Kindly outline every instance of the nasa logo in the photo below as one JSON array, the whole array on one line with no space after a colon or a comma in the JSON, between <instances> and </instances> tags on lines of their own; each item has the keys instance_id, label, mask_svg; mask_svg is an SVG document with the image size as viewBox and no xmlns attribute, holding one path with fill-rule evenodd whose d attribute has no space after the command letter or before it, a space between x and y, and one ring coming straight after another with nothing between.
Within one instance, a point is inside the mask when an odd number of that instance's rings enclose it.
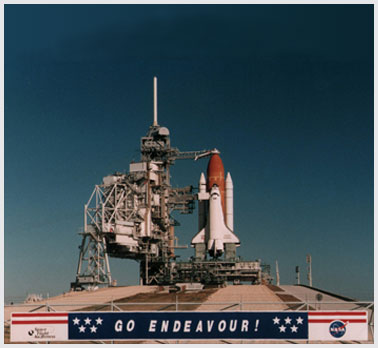
<instances>
[{"instance_id":1,"label":"nasa logo","mask_svg":"<svg viewBox=\"0 0 378 348\"><path fill-rule=\"evenodd\" d=\"M330 326L329 330L331 335L336 338L341 338L346 332L346 325L348 324L341 321L337 320L331 323Z\"/></svg>"}]
</instances>

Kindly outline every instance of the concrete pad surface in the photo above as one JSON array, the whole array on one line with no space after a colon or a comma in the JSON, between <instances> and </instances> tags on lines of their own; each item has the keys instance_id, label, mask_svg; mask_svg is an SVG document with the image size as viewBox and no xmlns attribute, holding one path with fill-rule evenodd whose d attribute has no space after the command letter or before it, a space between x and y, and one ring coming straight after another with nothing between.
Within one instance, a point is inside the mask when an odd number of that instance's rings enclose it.
<instances>
[{"instance_id":1,"label":"concrete pad surface","mask_svg":"<svg viewBox=\"0 0 378 348\"><path fill-rule=\"evenodd\" d=\"M274 292L264 285L238 285L236 286L230 286L220 289L209 297L202 305L197 308L197 311L206 311L221 310L225 311L246 310L285 310L287 307Z\"/></svg>"}]
</instances>

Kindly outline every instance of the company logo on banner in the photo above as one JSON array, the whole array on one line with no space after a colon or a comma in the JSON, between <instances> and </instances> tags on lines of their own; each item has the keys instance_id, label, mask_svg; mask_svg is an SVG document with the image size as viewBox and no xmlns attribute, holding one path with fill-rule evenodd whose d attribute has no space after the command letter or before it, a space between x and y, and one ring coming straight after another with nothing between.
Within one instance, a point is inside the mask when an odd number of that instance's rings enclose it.
<instances>
[{"instance_id":1,"label":"company logo on banner","mask_svg":"<svg viewBox=\"0 0 378 348\"><path fill-rule=\"evenodd\" d=\"M346 326L347 324L341 321L337 320L335 321L334 321L330 324L329 331L332 336L336 338L341 338L346 332Z\"/></svg>"},{"instance_id":2,"label":"company logo on banner","mask_svg":"<svg viewBox=\"0 0 378 348\"><path fill-rule=\"evenodd\" d=\"M13 313L11 325L11 342L86 340L114 340L163 339L167 340L192 339L247 339L324 340L367 340L367 312L328 312L321 312L81 312L59 313Z\"/></svg>"},{"instance_id":3,"label":"company logo on banner","mask_svg":"<svg viewBox=\"0 0 378 348\"><path fill-rule=\"evenodd\" d=\"M335 340L339 339L346 340L368 340L367 319L367 311L323 311L321 312L308 312L309 334L309 340Z\"/></svg>"},{"instance_id":4,"label":"company logo on banner","mask_svg":"<svg viewBox=\"0 0 378 348\"><path fill-rule=\"evenodd\" d=\"M11 341L27 342L38 341L63 341L68 339L68 313L12 313L11 326Z\"/></svg>"}]
</instances>

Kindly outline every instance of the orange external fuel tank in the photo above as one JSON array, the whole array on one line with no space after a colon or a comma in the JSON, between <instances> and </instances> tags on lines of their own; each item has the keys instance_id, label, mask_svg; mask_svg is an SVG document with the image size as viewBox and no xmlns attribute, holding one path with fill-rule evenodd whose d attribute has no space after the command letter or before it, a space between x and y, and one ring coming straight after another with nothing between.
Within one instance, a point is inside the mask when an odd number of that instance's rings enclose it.
<instances>
[{"instance_id":1,"label":"orange external fuel tank","mask_svg":"<svg viewBox=\"0 0 378 348\"><path fill-rule=\"evenodd\" d=\"M213 154L210 159L208 164L207 171L207 191L211 191L210 190L215 183L218 186L220 191L221 197L222 208L224 216L226 216L225 203L225 197L224 199L225 191L225 182L224 167L221 159L218 154Z\"/></svg>"}]
</instances>

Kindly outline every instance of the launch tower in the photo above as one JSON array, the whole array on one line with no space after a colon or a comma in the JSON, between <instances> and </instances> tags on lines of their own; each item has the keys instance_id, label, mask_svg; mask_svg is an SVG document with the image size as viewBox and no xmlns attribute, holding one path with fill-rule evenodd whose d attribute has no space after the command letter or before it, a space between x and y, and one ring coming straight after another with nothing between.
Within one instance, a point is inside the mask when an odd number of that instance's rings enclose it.
<instances>
[{"instance_id":1,"label":"launch tower","mask_svg":"<svg viewBox=\"0 0 378 348\"><path fill-rule=\"evenodd\" d=\"M141 160L130 164L128 173L116 173L104 177L101 185L96 185L88 202L84 207L84 226L75 283L71 283L72 289L101 285L109 286L115 285L110 272L109 257L134 259L140 262L140 282L145 285L160 284L194 281L205 283L247 280L258 284L269 277L259 261L237 261L235 250L240 243L233 231L232 185L231 176L227 177L225 189L224 177L214 178L216 164L223 166L217 149L183 152L171 146L169 129L159 126L157 116L157 78L154 77L154 120L140 144ZM175 236L175 227L180 224L171 216L174 211L179 211L183 214L193 213L196 199L199 203L199 232L191 241L197 252L190 262L176 262L175 249L180 247ZM193 186L173 188L170 183L170 167L176 160L187 159L198 159L212 155L209 165L207 186L203 175L201 176L199 192L195 192ZM223 254L224 247L226 251L223 261L218 258ZM218 201L211 199L218 195ZM211 258L207 260L207 252Z\"/></svg>"}]
</instances>

